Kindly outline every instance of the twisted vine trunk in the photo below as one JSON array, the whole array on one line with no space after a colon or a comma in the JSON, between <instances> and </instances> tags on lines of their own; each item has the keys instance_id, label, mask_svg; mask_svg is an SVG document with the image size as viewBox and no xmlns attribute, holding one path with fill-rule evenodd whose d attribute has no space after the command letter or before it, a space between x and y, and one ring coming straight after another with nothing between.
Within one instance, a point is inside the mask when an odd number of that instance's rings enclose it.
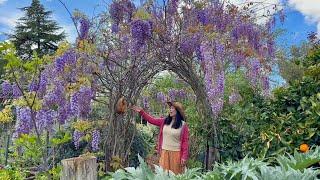
<instances>
[{"instance_id":1,"label":"twisted vine trunk","mask_svg":"<svg viewBox=\"0 0 320 180\"><path fill-rule=\"evenodd\" d=\"M151 71L142 77L136 76L132 76L125 82L120 83L119 87L114 91L110 92L110 100L108 104L109 113L108 120L109 123L107 127L106 132L107 133L104 145L105 157L105 163L106 171L111 171L115 169L112 166L113 160L117 159L121 159L119 166L129 166L129 160L130 150L134 141L136 133L136 122L135 120L136 114L128 108L136 103L142 90L147 84L148 82L158 71ZM116 108L117 102L123 95L127 101L128 107L127 111L123 114L116 114ZM143 80L139 83L135 78L140 78ZM113 164L114 165L118 164Z\"/></svg>"},{"instance_id":2,"label":"twisted vine trunk","mask_svg":"<svg viewBox=\"0 0 320 180\"><path fill-rule=\"evenodd\" d=\"M193 79L192 77L190 84L195 93L197 97L197 109L200 115L202 115L203 116L199 118L204 120L204 128L208 130L207 135L207 139L206 158L205 169L210 171L213 167L214 162L219 161L219 157L220 157L218 149L219 145L218 134L218 124L217 119L215 119L211 110L211 107L208 101L205 90L204 86L200 78L196 77L194 77ZM212 144L210 147L210 142L212 142Z\"/></svg>"},{"instance_id":3,"label":"twisted vine trunk","mask_svg":"<svg viewBox=\"0 0 320 180\"><path fill-rule=\"evenodd\" d=\"M206 133L207 149L206 147L205 169L208 170L212 169L214 162L219 161L220 157L218 147L219 147L218 132L218 123L216 118L214 118L210 103L209 103L204 83L201 74L196 72L195 68L191 68L195 66L192 59L180 59L177 64L168 62L169 68L174 72L181 78L185 80L191 87L195 94L197 98L197 109L200 115L199 119L204 121L203 128L208 130ZM212 141L212 145L210 145L211 143Z\"/></svg>"}]
</instances>

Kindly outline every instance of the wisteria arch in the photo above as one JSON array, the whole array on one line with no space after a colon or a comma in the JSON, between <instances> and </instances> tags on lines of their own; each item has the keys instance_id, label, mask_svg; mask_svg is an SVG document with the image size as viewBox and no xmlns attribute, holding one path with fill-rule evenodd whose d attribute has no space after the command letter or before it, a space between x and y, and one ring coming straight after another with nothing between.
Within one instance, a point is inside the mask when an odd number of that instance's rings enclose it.
<instances>
[{"instance_id":1,"label":"wisteria arch","mask_svg":"<svg viewBox=\"0 0 320 180\"><path fill-rule=\"evenodd\" d=\"M133 123L134 115L129 111L123 114L116 113L116 103L123 95L130 106L136 103L142 90L155 75L164 70L169 70L175 73L191 86L197 97L198 108L211 131L210 135L214 148L214 160L218 159L218 139L219 131L217 125L219 114L223 108L225 91L225 74L241 71L245 72L253 87L267 95L269 90L268 77L273 62L275 49L274 44L273 28L275 23L275 16L268 17L266 23L256 23L258 18L263 18L252 13L250 7L256 5L250 3L244 6L239 7L223 1L185 1L169 0L159 4L157 1L149 1L138 7L128 0L118 0L111 3L109 10L92 21L80 14L74 16L73 20L80 25L79 35L76 46L62 45L53 58L53 63L41 64L43 68L32 70L28 76L32 77L30 82L25 81L24 77L19 77L14 73L21 70L22 64L12 64L10 80L12 83L3 84L3 89L13 89L8 96L27 102L18 104L17 113L17 134L28 133L35 131L39 140L42 130L51 131L55 122L62 124L68 124L73 121L86 120L90 119L90 114L93 102L100 103L106 108L108 125L102 128L96 127L101 131L104 141L101 146L104 148L107 171L112 157L117 155L127 163L131 145L135 134ZM76 147L83 133L76 130L73 135ZM93 150L97 149L97 131L93 131ZM44 162L48 162L48 152L44 151ZM236 92L230 97L237 97Z\"/></svg>"},{"instance_id":2,"label":"wisteria arch","mask_svg":"<svg viewBox=\"0 0 320 180\"><path fill-rule=\"evenodd\" d=\"M275 50L272 29L275 23L275 17L267 17L268 21L263 24L257 24L257 18L262 18L252 13L250 6L256 6L256 4L250 3L241 8L223 1L208 1L202 2L180 1L165 1L159 5L155 2L148 2L137 8L129 0L113 1L110 7L109 12L112 24L110 28L112 33L106 33L104 37L115 36L123 43L127 52L121 54L130 54L130 58L136 60L141 64L154 68L151 74L153 75L163 70L169 70L175 73L191 86L197 97L199 110L211 131L208 136L212 137L214 149L214 160L218 160L218 131L217 122L219 114L223 108L224 96L225 74L240 71L245 71L253 87L267 95L269 90L268 77L273 61ZM145 83L135 85L143 88L152 76L143 80ZM235 91L230 98L238 96ZM142 77L132 73L132 77ZM139 91L129 94L139 95ZM135 99L129 95L127 99ZM140 81L127 81L135 83ZM139 67L137 71L143 71Z\"/></svg>"}]
</instances>

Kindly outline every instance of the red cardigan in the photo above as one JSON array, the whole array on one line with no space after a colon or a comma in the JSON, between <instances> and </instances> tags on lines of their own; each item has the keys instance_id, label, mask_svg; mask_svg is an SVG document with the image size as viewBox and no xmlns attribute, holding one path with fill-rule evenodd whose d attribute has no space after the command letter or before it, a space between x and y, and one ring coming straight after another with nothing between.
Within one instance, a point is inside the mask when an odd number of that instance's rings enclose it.
<instances>
[{"instance_id":1,"label":"red cardigan","mask_svg":"<svg viewBox=\"0 0 320 180\"><path fill-rule=\"evenodd\" d=\"M157 150L158 148L158 153L161 154L163 138L163 130L165 119L166 118L155 118L150 115L143 110L141 110L140 113L141 116L150 123L152 124L160 127L160 130L158 138L158 145ZM180 137L181 141L181 147L180 154L181 160L188 160L189 150L189 130L187 124L185 123L182 128L182 133Z\"/></svg>"}]
</instances>

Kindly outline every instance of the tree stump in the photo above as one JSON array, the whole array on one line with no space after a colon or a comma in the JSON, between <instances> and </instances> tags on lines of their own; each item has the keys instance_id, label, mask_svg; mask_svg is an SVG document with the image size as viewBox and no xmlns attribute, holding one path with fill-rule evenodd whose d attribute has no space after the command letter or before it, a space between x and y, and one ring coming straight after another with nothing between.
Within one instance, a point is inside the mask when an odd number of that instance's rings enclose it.
<instances>
[{"instance_id":1,"label":"tree stump","mask_svg":"<svg viewBox=\"0 0 320 180\"><path fill-rule=\"evenodd\" d=\"M79 157L61 160L63 168L62 173L60 180L97 180L97 166L96 157L92 156L82 156L84 157Z\"/></svg>"}]
</instances>

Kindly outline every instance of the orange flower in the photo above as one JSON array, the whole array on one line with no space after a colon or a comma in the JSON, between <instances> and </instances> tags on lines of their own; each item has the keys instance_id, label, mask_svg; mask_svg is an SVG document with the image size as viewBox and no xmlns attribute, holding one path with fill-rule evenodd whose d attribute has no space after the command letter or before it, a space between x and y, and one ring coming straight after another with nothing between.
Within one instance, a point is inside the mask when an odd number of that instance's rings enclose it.
<instances>
[{"instance_id":1,"label":"orange flower","mask_svg":"<svg viewBox=\"0 0 320 180\"><path fill-rule=\"evenodd\" d=\"M304 153L306 153L309 149L309 148L308 144L301 144L300 147L300 151Z\"/></svg>"}]
</instances>

